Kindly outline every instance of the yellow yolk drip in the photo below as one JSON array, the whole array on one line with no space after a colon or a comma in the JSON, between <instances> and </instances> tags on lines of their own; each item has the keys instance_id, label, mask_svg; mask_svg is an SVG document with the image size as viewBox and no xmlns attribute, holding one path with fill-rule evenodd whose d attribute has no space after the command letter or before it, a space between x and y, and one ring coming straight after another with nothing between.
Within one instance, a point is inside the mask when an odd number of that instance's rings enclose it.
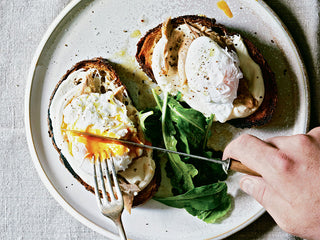
<instances>
[{"instance_id":1,"label":"yellow yolk drip","mask_svg":"<svg viewBox=\"0 0 320 240\"><path fill-rule=\"evenodd\" d=\"M95 159L98 159L98 156L101 159L106 159L115 156L121 156L130 151L130 149L125 146L121 144L112 143L108 142L101 141L101 139L98 139L86 136L78 136L78 142L79 142L83 143L86 147L87 150L86 157L90 159L94 156ZM106 132L105 132L101 134L99 130L94 130L89 128L86 132L91 133L98 135L110 137L116 137L114 133Z\"/></svg>"},{"instance_id":2,"label":"yellow yolk drip","mask_svg":"<svg viewBox=\"0 0 320 240\"><path fill-rule=\"evenodd\" d=\"M217 3L218 8L222 10L230 19L231 17L232 19L233 15L227 3L223 0L222 0L218 2Z\"/></svg>"},{"instance_id":3,"label":"yellow yolk drip","mask_svg":"<svg viewBox=\"0 0 320 240\"><path fill-rule=\"evenodd\" d=\"M70 132L65 132L68 143L68 149L72 156L72 142L78 142L83 143L86 147L87 153L86 151L85 157L91 160L93 156L95 159L105 159L117 156L121 156L130 152L130 149L120 143L112 143L109 141L104 141L101 139L88 136L80 135L76 133ZM115 134L111 132L105 132L101 133L101 130L93 129L89 126L84 132L93 134L101 136L105 136L109 137L116 138ZM62 129L68 129L67 124L63 122L62 125Z\"/></svg>"}]
</instances>

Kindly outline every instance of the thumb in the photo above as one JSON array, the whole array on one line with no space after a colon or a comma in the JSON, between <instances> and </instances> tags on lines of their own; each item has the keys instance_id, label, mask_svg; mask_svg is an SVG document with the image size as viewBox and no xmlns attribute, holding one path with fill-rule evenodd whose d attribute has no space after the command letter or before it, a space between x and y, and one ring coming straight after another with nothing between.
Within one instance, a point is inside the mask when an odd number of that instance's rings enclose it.
<instances>
[{"instance_id":1,"label":"thumb","mask_svg":"<svg viewBox=\"0 0 320 240\"><path fill-rule=\"evenodd\" d=\"M240 188L245 192L250 195L258 201L266 210L280 226L286 226L287 222L284 222L284 213L292 211L290 204L277 192L271 186L267 184L263 178L254 176L244 175L240 180Z\"/></svg>"},{"instance_id":2,"label":"thumb","mask_svg":"<svg viewBox=\"0 0 320 240\"><path fill-rule=\"evenodd\" d=\"M247 176L243 176L240 181L240 188L249 195L250 195L257 200L260 204L264 206L266 204L266 200L267 186L265 181L260 177L251 176L245 175Z\"/></svg>"}]
</instances>

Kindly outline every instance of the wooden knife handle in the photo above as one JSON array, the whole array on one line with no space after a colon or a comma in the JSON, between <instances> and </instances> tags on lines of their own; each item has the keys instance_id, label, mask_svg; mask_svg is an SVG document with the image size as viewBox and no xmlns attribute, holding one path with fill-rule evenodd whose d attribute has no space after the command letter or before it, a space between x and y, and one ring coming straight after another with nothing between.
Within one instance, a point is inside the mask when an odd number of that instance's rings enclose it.
<instances>
[{"instance_id":1,"label":"wooden knife handle","mask_svg":"<svg viewBox=\"0 0 320 240\"><path fill-rule=\"evenodd\" d=\"M239 161L232 159L231 160L229 169L235 171L243 173L250 175L257 176L261 177L262 176L258 173L252 170L246 166L244 165Z\"/></svg>"}]
</instances>

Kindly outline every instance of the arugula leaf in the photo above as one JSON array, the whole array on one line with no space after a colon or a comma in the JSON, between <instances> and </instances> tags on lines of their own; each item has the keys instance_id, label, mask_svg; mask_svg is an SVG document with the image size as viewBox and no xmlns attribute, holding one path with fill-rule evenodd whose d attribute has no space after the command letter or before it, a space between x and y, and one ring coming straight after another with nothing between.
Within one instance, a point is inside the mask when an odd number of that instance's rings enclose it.
<instances>
[{"instance_id":1,"label":"arugula leaf","mask_svg":"<svg viewBox=\"0 0 320 240\"><path fill-rule=\"evenodd\" d=\"M228 213L230 210L232 205L232 201L231 196L227 195L222 199L222 200L221 204L217 207L213 209L207 210L198 210L191 208L186 208L187 211L192 215L197 217L207 223L215 223Z\"/></svg>"},{"instance_id":2,"label":"arugula leaf","mask_svg":"<svg viewBox=\"0 0 320 240\"><path fill-rule=\"evenodd\" d=\"M162 198L157 198L155 199L169 206L180 208L189 208L197 210L208 210L213 209L219 206L226 195L227 189L227 185L223 182L222 182L212 184L194 188L186 192L186 193L170 197Z\"/></svg>"},{"instance_id":3,"label":"arugula leaf","mask_svg":"<svg viewBox=\"0 0 320 240\"><path fill-rule=\"evenodd\" d=\"M178 101L173 98L169 98L168 102L168 106L170 110L171 116L171 120L174 122L178 132L179 132L180 140L193 149L197 149L201 146L204 141L204 137L206 136L206 126L207 124L205 116L201 113L191 108L184 108Z\"/></svg>"},{"instance_id":4,"label":"arugula leaf","mask_svg":"<svg viewBox=\"0 0 320 240\"><path fill-rule=\"evenodd\" d=\"M192 178L198 174L198 170L191 164L187 164L182 161L178 155L174 154L168 154L169 156L169 160L167 163L166 167L167 175L170 179L174 194L180 194L192 189L194 189L194 186Z\"/></svg>"},{"instance_id":5,"label":"arugula leaf","mask_svg":"<svg viewBox=\"0 0 320 240\"><path fill-rule=\"evenodd\" d=\"M192 179L194 176L198 174L197 170L193 165L184 163L181 159L179 155L168 153L171 170L168 171L173 173L170 175L172 185L176 192L181 193L189 190L194 188L194 185ZM155 99L161 108L162 114L161 120L163 137L164 143L167 149L177 151L176 144L177 146L177 141L175 137L176 131L172 121L170 121L170 113L167 108L168 98L168 94L165 94L164 100L161 106L161 102L159 99ZM168 176L169 177L170 173Z\"/></svg>"}]
</instances>

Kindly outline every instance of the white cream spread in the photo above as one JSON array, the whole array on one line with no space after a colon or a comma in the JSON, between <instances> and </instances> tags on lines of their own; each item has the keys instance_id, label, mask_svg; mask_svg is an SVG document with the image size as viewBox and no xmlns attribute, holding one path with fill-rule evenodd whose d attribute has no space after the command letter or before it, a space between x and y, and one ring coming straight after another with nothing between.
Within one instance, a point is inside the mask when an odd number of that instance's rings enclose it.
<instances>
[{"instance_id":1,"label":"white cream spread","mask_svg":"<svg viewBox=\"0 0 320 240\"><path fill-rule=\"evenodd\" d=\"M242 39L240 35L232 35L233 44L235 48L240 61L240 67L243 73L244 77L248 80L248 84L249 90L252 95L258 102L257 107L252 109L250 109L245 106L238 106L233 109L232 113L229 118L230 119L247 117L257 110L261 104L264 98L265 93L265 89L263 77L260 66L252 60Z\"/></svg>"}]
</instances>

